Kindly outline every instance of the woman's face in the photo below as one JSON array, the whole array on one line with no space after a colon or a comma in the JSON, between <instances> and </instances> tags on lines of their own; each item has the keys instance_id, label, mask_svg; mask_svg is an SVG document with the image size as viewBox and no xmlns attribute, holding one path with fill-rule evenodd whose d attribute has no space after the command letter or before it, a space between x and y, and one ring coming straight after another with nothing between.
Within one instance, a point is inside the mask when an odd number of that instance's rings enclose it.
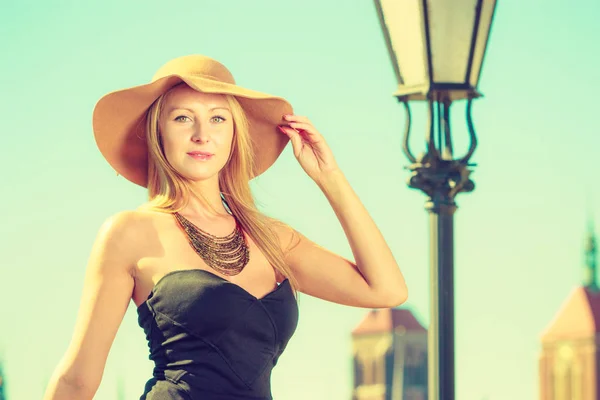
<instances>
[{"instance_id":1,"label":"woman's face","mask_svg":"<svg viewBox=\"0 0 600 400\"><path fill-rule=\"evenodd\" d=\"M227 101L224 95L220 94L201 93L185 85L181 85L168 92L159 120L159 124L165 156L172 167L185 177L194 181L201 181L211 178L218 179L218 173L228 161L231 149L234 130L233 118ZM214 154L207 160L200 160L187 153L195 151L204 151Z\"/></svg>"}]
</instances>

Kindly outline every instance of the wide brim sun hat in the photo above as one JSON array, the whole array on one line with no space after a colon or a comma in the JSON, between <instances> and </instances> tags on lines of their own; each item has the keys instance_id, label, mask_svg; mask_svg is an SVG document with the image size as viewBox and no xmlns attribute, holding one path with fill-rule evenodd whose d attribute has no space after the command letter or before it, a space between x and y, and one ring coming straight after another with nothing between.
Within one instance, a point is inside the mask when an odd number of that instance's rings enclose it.
<instances>
[{"instance_id":1,"label":"wide brim sun hat","mask_svg":"<svg viewBox=\"0 0 600 400\"><path fill-rule=\"evenodd\" d=\"M170 60L157 71L149 83L111 92L103 96L97 103L94 109L92 121L95 141L101 153L116 172L132 182L143 187L147 187L148 173L148 151L145 131L147 111L157 98L176 85L183 82L199 92L227 94L234 95L244 110L248 120L255 161L253 178L263 173L275 162L289 141L289 137L278 131L277 126L286 122L282 119L284 114L293 114L292 106L283 98L241 87L236 84L232 74L222 63L203 55L189 55Z\"/></svg>"}]
</instances>

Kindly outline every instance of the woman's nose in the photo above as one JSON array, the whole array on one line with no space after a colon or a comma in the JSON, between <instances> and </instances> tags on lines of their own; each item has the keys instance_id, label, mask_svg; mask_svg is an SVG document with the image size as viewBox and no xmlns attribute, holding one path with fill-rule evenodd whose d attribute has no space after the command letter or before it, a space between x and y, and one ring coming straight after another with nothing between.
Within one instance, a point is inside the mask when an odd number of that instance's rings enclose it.
<instances>
[{"instance_id":1,"label":"woman's nose","mask_svg":"<svg viewBox=\"0 0 600 400\"><path fill-rule=\"evenodd\" d=\"M200 127L199 127L195 129L192 139L196 142L202 142L207 140L208 138L208 132L204 129Z\"/></svg>"}]
</instances>

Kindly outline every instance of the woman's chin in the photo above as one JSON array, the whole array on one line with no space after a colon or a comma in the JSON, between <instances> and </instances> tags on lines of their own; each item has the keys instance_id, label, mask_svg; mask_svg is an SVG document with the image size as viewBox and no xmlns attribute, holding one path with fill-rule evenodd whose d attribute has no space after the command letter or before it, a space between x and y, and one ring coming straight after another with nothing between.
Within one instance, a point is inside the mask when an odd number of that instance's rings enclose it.
<instances>
[{"instance_id":1,"label":"woman's chin","mask_svg":"<svg viewBox=\"0 0 600 400\"><path fill-rule=\"evenodd\" d=\"M209 174L205 173L183 173L182 176L183 176L191 183L196 183L209 182L212 180L217 180L218 182L218 173Z\"/></svg>"}]
</instances>

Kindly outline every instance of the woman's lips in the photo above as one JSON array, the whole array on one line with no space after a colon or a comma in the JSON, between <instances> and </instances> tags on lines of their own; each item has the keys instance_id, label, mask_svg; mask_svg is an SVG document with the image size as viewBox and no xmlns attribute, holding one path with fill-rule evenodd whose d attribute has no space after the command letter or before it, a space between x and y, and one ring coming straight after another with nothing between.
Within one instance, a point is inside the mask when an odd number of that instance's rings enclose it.
<instances>
[{"instance_id":1,"label":"woman's lips","mask_svg":"<svg viewBox=\"0 0 600 400\"><path fill-rule=\"evenodd\" d=\"M214 156L212 155L203 154L197 153L186 153L189 155L193 158L199 160L203 161L211 159Z\"/></svg>"}]
</instances>

